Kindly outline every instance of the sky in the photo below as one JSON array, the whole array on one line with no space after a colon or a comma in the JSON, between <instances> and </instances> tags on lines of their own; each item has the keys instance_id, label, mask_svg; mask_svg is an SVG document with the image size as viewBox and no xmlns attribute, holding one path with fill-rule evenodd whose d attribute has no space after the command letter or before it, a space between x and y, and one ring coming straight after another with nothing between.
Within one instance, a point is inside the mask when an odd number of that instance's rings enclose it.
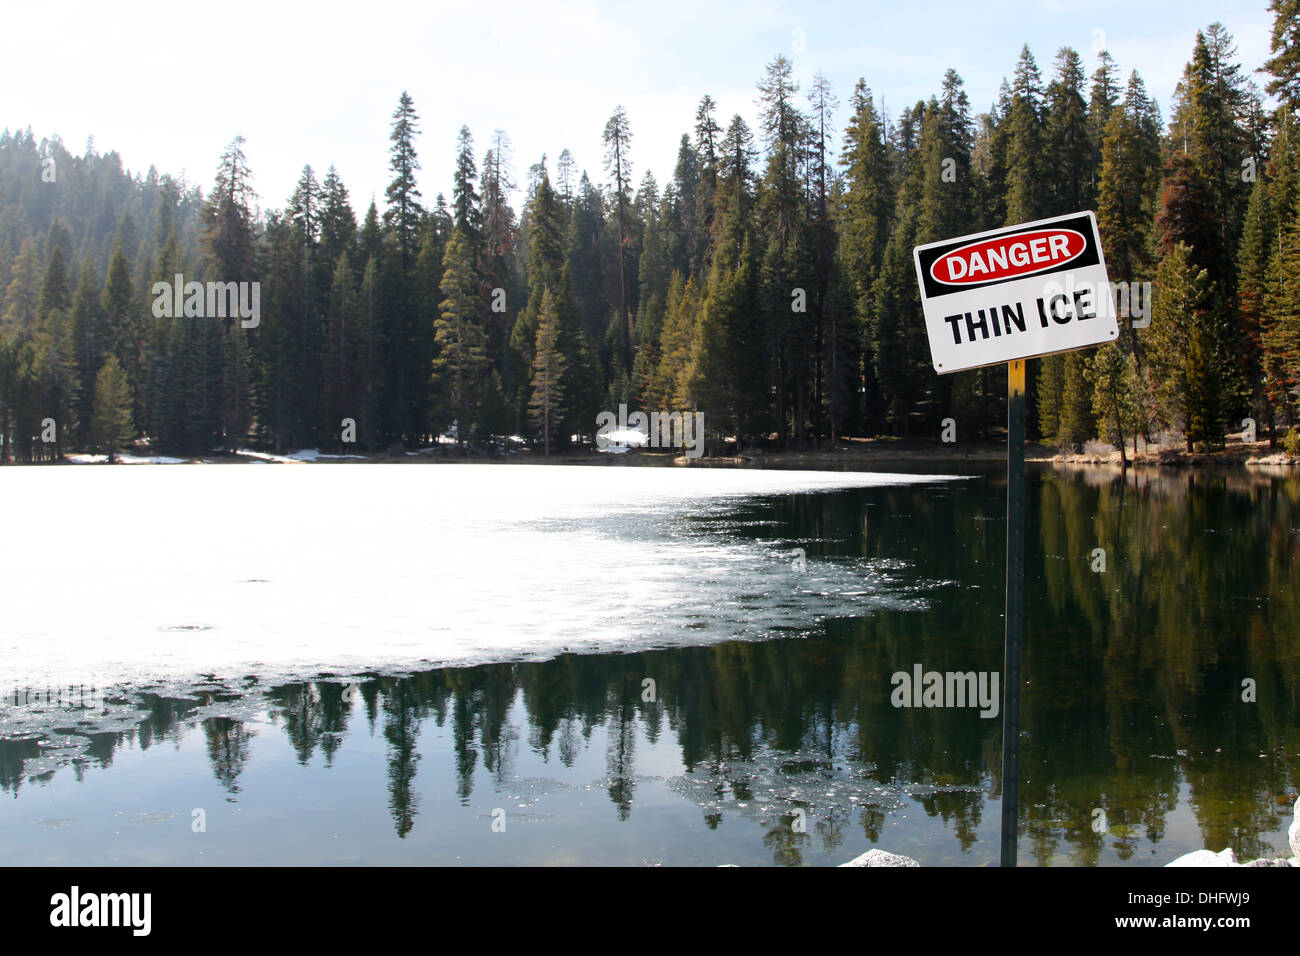
<instances>
[{"instance_id":1,"label":"sky","mask_svg":"<svg viewBox=\"0 0 1300 956\"><path fill-rule=\"evenodd\" d=\"M720 126L738 112L757 134L756 83L778 52L792 59L801 99L817 70L827 75L840 101L835 142L839 142L854 85L861 76L890 114L936 93L949 66L962 76L975 113L989 108L1027 42L1046 81L1058 48L1075 47L1091 75L1099 49L1108 49L1126 77L1137 68L1168 121L1170 100L1199 30L1218 20L1233 34L1245 71L1255 71L1267 58L1272 19L1265 0L1066 0L788 3L771 0L660 0L656 3L508 0L451 5L417 0L296 4L243 0L204 5L144 0L126 5L72 0L54 6L13 2L0 15L5 52L0 68L0 128L31 128L38 140L57 134L78 155L93 134L97 151L116 150L133 174L154 166L208 190L223 146L241 134L262 208L283 208L305 163L322 173L333 162L348 188L360 219L373 194L383 210L391 118L402 90L409 91L420 118L420 186L428 206L441 191L450 199L457 135L462 123L471 129L479 164L496 128L504 130L513 144L515 179L522 187L529 167L545 154L552 177L560 150L567 147L595 182L606 182L601 133L616 105L624 105L631 123L633 179L650 169L662 186L671 176L681 134L693 131L695 106L705 92L717 101Z\"/></svg>"}]
</instances>

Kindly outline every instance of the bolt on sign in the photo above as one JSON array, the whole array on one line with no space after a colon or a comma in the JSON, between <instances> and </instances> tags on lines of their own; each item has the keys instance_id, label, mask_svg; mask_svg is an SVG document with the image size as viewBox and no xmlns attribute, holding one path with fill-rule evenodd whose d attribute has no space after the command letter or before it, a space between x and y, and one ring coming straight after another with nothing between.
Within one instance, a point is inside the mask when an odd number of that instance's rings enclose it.
<instances>
[{"instance_id":1,"label":"bolt on sign","mask_svg":"<svg viewBox=\"0 0 1300 956\"><path fill-rule=\"evenodd\" d=\"M1086 211L917 246L914 254L932 359L937 372L943 374L1083 348L1116 340L1119 326L1094 213Z\"/></svg>"}]
</instances>

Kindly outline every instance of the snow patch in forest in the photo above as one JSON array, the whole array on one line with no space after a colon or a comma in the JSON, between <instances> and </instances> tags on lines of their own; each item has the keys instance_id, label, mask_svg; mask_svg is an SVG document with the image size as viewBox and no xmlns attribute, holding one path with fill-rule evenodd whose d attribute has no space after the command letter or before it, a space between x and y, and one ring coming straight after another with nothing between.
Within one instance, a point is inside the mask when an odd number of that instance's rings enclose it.
<instances>
[{"instance_id":1,"label":"snow patch in forest","mask_svg":"<svg viewBox=\"0 0 1300 956\"><path fill-rule=\"evenodd\" d=\"M332 454L322 453L317 449L304 449L292 453L286 457L299 461L306 461L308 462L320 460L339 459L347 459L366 460L367 456L351 454Z\"/></svg>"},{"instance_id":2,"label":"snow patch in forest","mask_svg":"<svg viewBox=\"0 0 1300 956\"><path fill-rule=\"evenodd\" d=\"M605 433L606 444L602 446L598 442L597 451L619 453L627 451L629 447L641 447L649 444L649 436L647 432L632 428L616 429Z\"/></svg>"},{"instance_id":3,"label":"snow patch in forest","mask_svg":"<svg viewBox=\"0 0 1300 956\"><path fill-rule=\"evenodd\" d=\"M237 454L242 457L246 457L256 461L294 464L299 463L303 463L301 459L295 458L290 456L276 455L264 452L260 452L245 448L238 450Z\"/></svg>"},{"instance_id":4,"label":"snow patch in forest","mask_svg":"<svg viewBox=\"0 0 1300 956\"><path fill-rule=\"evenodd\" d=\"M119 463L126 464L181 464L188 463L190 459L161 456L147 456L143 457L126 454L117 454L114 459ZM64 456L65 460L74 464L97 464L107 462L108 458L107 454L69 454Z\"/></svg>"}]
</instances>

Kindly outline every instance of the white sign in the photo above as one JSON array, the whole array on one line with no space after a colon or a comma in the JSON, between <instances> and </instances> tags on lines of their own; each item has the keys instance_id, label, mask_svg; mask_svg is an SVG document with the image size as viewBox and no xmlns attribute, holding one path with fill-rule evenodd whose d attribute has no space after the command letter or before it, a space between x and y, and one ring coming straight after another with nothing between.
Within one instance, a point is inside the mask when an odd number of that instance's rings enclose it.
<instances>
[{"instance_id":1,"label":"white sign","mask_svg":"<svg viewBox=\"0 0 1300 956\"><path fill-rule=\"evenodd\" d=\"M918 246L913 249L932 358L936 371L942 374L1083 348L1115 340L1119 335L1114 298L1110 288L1094 213L1086 211Z\"/></svg>"}]
</instances>

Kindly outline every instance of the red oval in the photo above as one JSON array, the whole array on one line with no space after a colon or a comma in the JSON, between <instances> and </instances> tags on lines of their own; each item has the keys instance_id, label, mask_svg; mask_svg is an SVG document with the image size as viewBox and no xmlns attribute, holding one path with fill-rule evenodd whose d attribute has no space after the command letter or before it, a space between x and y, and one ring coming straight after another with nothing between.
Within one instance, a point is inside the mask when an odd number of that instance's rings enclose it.
<instances>
[{"instance_id":1,"label":"red oval","mask_svg":"<svg viewBox=\"0 0 1300 956\"><path fill-rule=\"evenodd\" d=\"M1029 275L1057 267L1081 256L1087 245L1085 237L1074 229L1048 228L981 240L943 254L932 263L929 274L935 281L947 285L957 286L1004 280Z\"/></svg>"}]
</instances>

